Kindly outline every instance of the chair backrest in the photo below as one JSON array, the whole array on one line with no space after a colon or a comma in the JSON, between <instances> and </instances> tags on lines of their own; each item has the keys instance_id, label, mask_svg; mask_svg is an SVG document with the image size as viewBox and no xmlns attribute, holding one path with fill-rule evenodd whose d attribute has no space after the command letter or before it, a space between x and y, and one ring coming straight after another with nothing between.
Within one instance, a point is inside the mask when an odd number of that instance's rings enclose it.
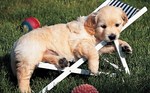
<instances>
[{"instance_id":1,"label":"chair backrest","mask_svg":"<svg viewBox=\"0 0 150 93\"><path fill-rule=\"evenodd\" d=\"M124 3L118 0L112 0L111 3L110 1L108 5L111 6L113 6L122 8L124 12L125 12L128 17L128 19L129 19L139 11L140 10L134 7Z\"/></svg>"},{"instance_id":2,"label":"chair backrest","mask_svg":"<svg viewBox=\"0 0 150 93\"><path fill-rule=\"evenodd\" d=\"M105 2L92 12L92 13L96 13L98 11L103 7L107 5L112 6L119 7L123 9L123 10L126 14L128 18L129 19L136 14L136 13L140 10L132 6L122 2L119 0L106 0Z\"/></svg>"}]
</instances>

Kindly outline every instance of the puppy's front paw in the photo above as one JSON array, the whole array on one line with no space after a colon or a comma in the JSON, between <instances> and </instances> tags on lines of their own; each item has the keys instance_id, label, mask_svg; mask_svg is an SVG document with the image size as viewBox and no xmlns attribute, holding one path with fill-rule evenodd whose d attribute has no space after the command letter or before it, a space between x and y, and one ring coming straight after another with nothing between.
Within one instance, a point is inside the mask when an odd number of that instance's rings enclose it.
<instances>
[{"instance_id":1,"label":"puppy's front paw","mask_svg":"<svg viewBox=\"0 0 150 93\"><path fill-rule=\"evenodd\" d=\"M93 74L95 76L99 75L99 74L98 70L92 69L90 70L91 74Z\"/></svg>"},{"instance_id":2,"label":"puppy's front paw","mask_svg":"<svg viewBox=\"0 0 150 93\"><path fill-rule=\"evenodd\" d=\"M69 63L66 58L63 58L59 60L59 64L60 68L64 68L68 66Z\"/></svg>"},{"instance_id":3,"label":"puppy's front paw","mask_svg":"<svg viewBox=\"0 0 150 93\"><path fill-rule=\"evenodd\" d=\"M123 44L121 45L122 51L128 54L132 54L132 49L130 45L126 43L127 44Z\"/></svg>"},{"instance_id":4,"label":"puppy's front paw","mask_svg":"<svg viewBox=\"0 0 150 93\"><path fill-rule=\"evenodd\" d=\"M100 75L99 72L95 72L97 73L93 72L95 73L91 72L92 75L96 76Z\"/></svg>"}]
</instances>

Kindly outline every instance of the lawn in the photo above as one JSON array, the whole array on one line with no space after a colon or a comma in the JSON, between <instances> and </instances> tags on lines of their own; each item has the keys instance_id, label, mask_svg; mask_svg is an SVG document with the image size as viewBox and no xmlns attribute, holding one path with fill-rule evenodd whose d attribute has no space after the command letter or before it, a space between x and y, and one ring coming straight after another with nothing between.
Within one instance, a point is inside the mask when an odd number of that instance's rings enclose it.
<instances>
[{"instance_id":1,"label":"lawn","mask_svg":"<svg viewBox=\"0 0 150 93\"><path fill-rule=\"evenodd\" d=\"M25 18L32 16L37 17L40 22L42 26L47 25L52 25L58 23L65 23L74 20L80 16L87 15L100 5L104 0L0 0L0 69L1 67L0 76L0 93L18 93L17 79L13 75L10 69L10 54L11 48L14 42L21 36L25 34L18 29L17 28ZM88 76L73 74L70 75L53 88L49 93L70 93L73 88L78 85L87 83L95 86L100 93L150 93L150 35L150 25L149 16L150 12L148 11L134 23L130 26L122 33L120 38L128 42L132 46L133 50L133 54L126 56L127 61L132 75L128 75L118 71L109 66L103 59L106 58L115 63L120 63L120 62L116 53L110 55L106 54L101 56L100 63L100 70L104 71L108 71L117 73L117 77L110 77L106 75L94 76ZM31 88L37 93L46 85L60 74L61 72L47 70L41 69L37 69L34 73L31 79ZM145 6L149 9L150 5L148 0L121 0L127 3L136 7L141 8ZM86 64L84 64L81 68L86 68Z\"/></svg>"}]
</instances>

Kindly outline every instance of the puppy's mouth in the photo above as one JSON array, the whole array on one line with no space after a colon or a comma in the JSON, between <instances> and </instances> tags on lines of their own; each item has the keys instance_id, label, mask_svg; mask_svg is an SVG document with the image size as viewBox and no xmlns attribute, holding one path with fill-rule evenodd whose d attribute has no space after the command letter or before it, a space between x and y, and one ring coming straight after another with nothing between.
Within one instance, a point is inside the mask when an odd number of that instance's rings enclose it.
<instances>
[{"instance_id":1,"label":"puppy's mouth","mask_svg":"<svg viewBox=\"0 0 150 93\"><path fill-rule=\"evenodd\" d=\"M114 34L108 34L110 35L106 35L105 38L106 36L105 41L110 42L111 42L118 39L120 37L118 35Z\"/></svg>"}]
</instances>

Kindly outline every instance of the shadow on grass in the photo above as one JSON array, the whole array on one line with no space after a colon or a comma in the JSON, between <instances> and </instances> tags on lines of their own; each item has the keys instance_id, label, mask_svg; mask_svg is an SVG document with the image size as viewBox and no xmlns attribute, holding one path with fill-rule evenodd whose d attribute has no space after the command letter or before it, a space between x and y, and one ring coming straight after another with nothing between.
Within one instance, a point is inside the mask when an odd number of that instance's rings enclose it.
<instances>
[{"instance_id":1,"label":"shadow on grass","mask_svg":"<svg viewBox=\"0 0 150 93\"><path fill-rule=\"evenodd\" d=\"M7 54L2 57L0 57L0 59L2 63L1 64L0 62L1 68L5 68L2 70L7 70L5 71L9 73L6 75L9 75L7 76L11 78L9 78L11 83L12 81L14 85L17 85L17 80L15 76L14 77L13 73L11 69L10 58L10 54Z\"/></svg>"}]
</instances>

